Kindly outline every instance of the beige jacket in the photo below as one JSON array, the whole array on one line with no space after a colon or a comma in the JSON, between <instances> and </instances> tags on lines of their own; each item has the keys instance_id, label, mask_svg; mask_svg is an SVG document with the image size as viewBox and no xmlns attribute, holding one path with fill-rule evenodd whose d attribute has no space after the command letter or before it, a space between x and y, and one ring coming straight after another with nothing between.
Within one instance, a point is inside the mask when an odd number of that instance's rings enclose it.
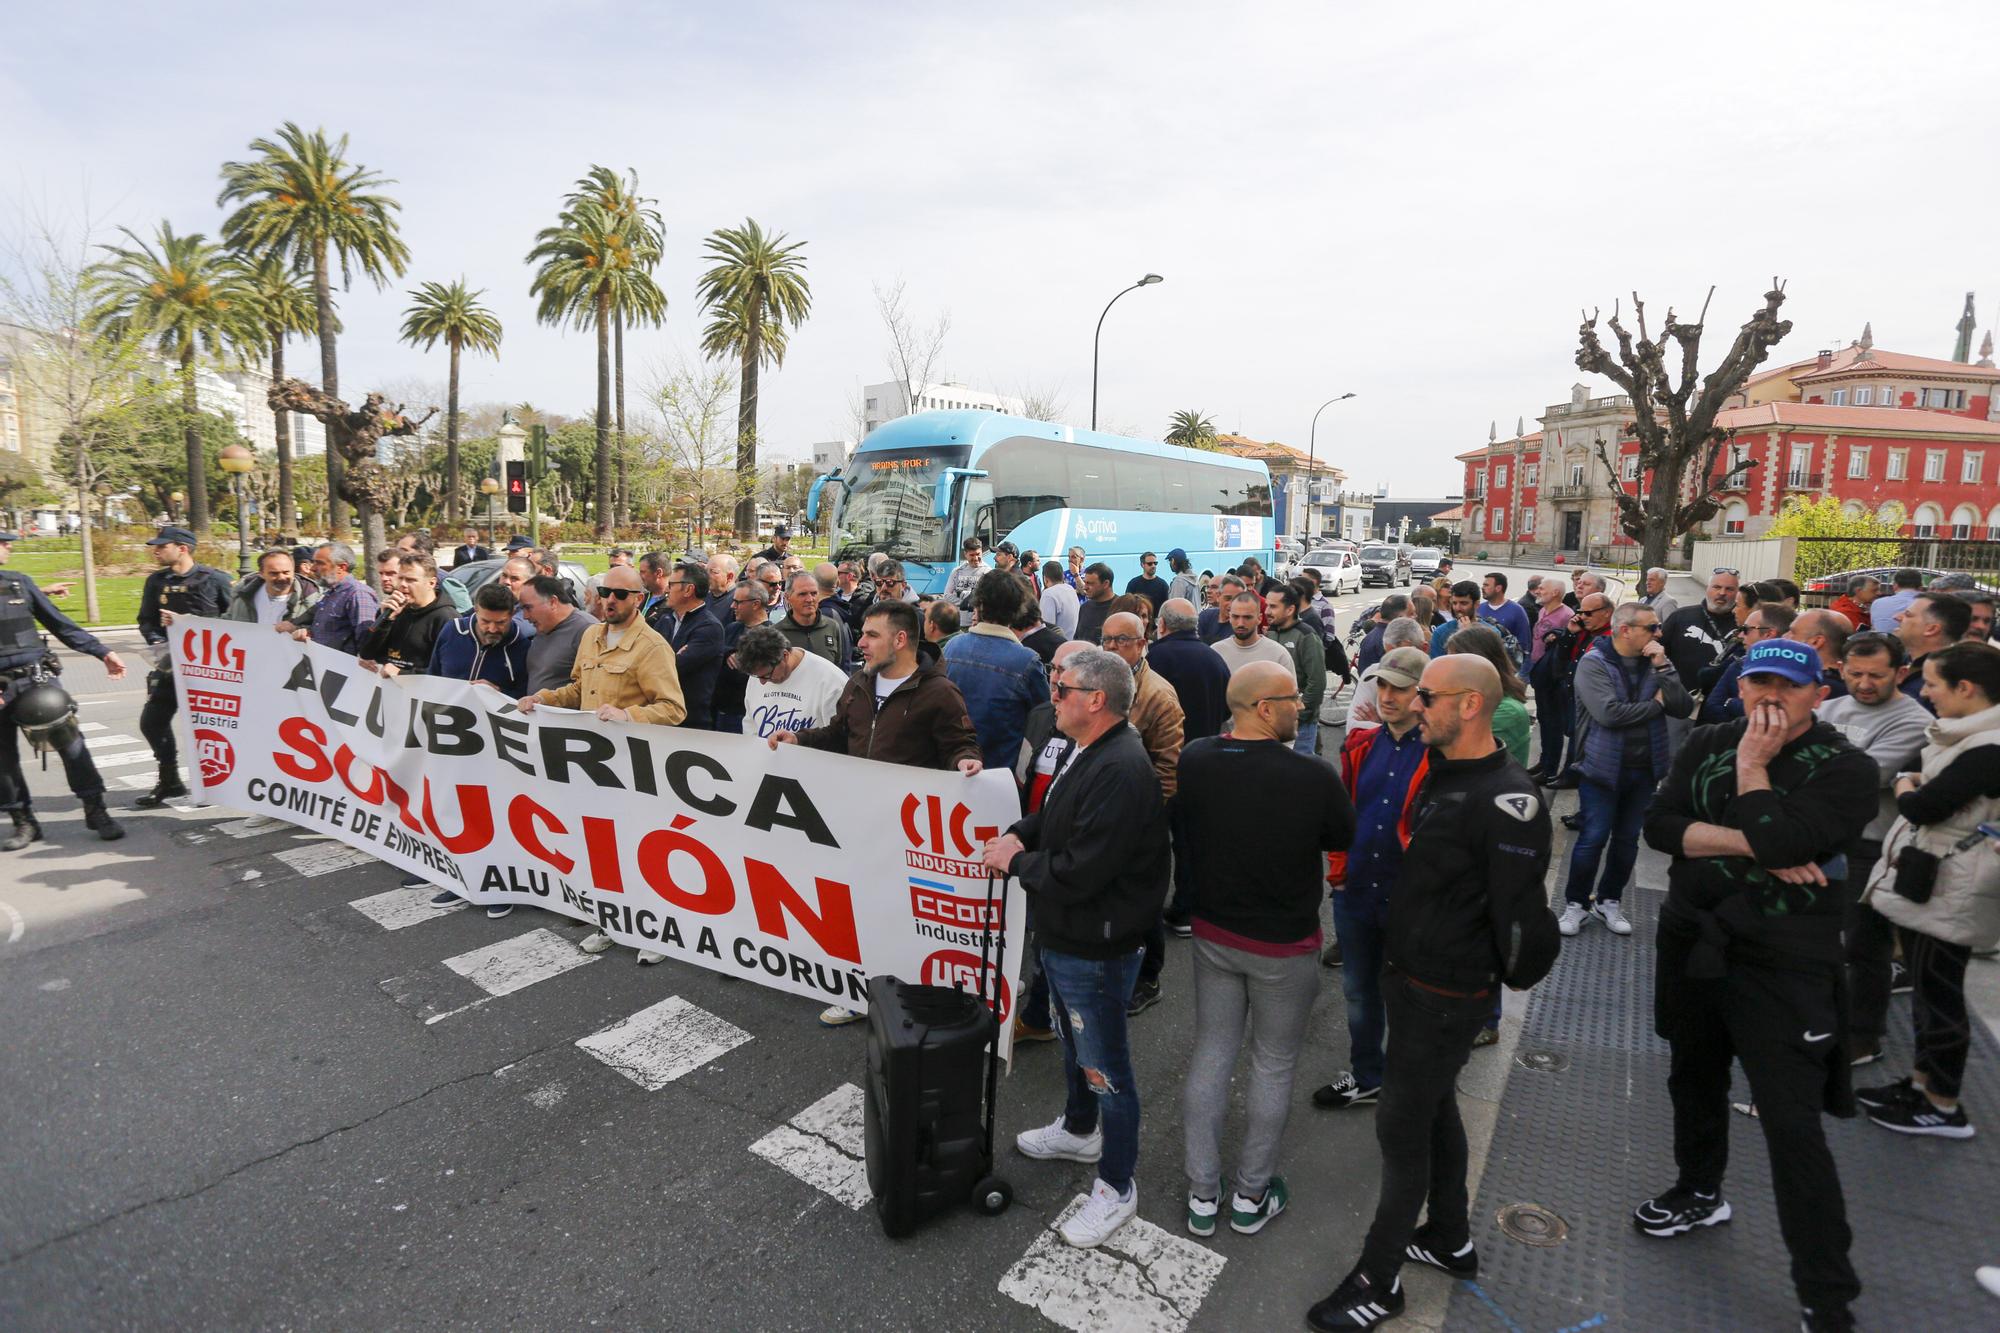
<instances>
[{"instance_id":1,"label":"beige jacket","mask_svg":"<svg viewBox=\"0 0 2000 1333\"><path fill-rule=\"evenodd\" d=\"M679 725L687 715L673 651L660 634L636 618L629 623L615 648L605 648L607 625L595 623L580 638L569 685L537 692L538 703L593 712L606 703L626 710L631 722L664 725Z\"/></svg>"},{"instance_id":2,"label":"beige jacket","mask_svg":"<svg viewBox=\"0 0 2000 1333\"><path fill-rule=\"evenodd\" d=\"M1127 722L1138 732L1161 783L1164 797L1171 798L1176 792L1178 759L1184 743L1184 713L1173 686L1155 672L1142 660L1135 673L1135 697Z\"/></svg>"},{"instance_id":3,"label":"beige jacket","mask_svg":"<svg viewBox=\"0 0 2000 1333\"><path fill-rule=\"evenodd\" d=\"M1868 888L1868 903L1890 922L1940 940L1981 950L2000 940L2000 858L1983 838L1964 850L1954 850L1954 844L1976 831L1980 822L2000 822L2000 799L1979 797L1939 822L1918 827L1899 816L1889 830L1880 862ZM1919 765L1926 781L1935 779L1951 762L1976 746L2000 745L2000 705L1965 718L1939 718L1931 723ZM1941 858L1932 895L1924 904L1914 902L1894 892L1895 860L1902 847L1911 843Z\"/></svg>"}]
</instances>

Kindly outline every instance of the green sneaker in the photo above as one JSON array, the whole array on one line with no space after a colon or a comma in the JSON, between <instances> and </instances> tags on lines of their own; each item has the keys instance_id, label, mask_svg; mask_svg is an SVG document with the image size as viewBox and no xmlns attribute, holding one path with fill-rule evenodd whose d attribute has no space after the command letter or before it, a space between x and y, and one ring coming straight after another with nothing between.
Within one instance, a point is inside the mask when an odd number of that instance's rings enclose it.
<instances>
[{"instance_id":1,"label":"green sneaker","mask_svg":"<svg viewBox=\"0 0 2000 1333\"><path fill-rule=\"evenodd\" d=\"M1262 1229L1268 1221L1285 1211L1288 1201L1288 1190L1282 1177L1273 1176L1261 1201L1251 1201L1239 1193L1233 1193L1230 1208L1230 1227L1240 1234L1254 1234Z\"/></svg>"},{"instance_id":2,"label":"green sneaker","mask_svg":"<svg viewBox=\"0 0 2000 1333\"><path fill-rule=\"evenodd\" d=\"M1214 1235L1219 1211L1219 1198L1204 1199L1190 1192L1188 1199L1187 1230L1196 1237L1208 1237Z\"/></svg>"}]
</instances>

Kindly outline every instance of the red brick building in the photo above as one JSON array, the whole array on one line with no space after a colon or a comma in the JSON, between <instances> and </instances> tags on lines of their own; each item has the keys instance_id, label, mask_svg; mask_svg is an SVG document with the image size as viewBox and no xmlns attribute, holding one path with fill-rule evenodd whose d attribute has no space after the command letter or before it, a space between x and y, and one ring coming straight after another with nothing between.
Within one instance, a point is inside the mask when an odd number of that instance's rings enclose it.
<instances>
[{"instance_id":1,"label":"red brick building","mask_svg":"<svg viewBox=\"0 0 2000 1333\"><path fill-rule=\"evenodd\" d=\"M1723 509L1704 535L1756 537L1766 531L1789 496L1835 496L1852 512L1873 512L1915 537L2000 540L2000 370L1994 364L1990 334L1976 364L1877 350L1866 329L1861 339L1838 351L1763 371L1751 379L1717 423L1736 432L1716 469L1728 473L1747 463L1722 493ZM1591 397L1586 386L1576 385L1568 402L1553 405L1541 416L1541 429L1504 440L1490 434L1488 446L1458 456L1464 465L1465 549L1564 554L1587 559L1616 558L1634 544L1617 529L1611 485L1598 448L1617 461L1619 487L1634 495L1651 479L1639 477L1630 401L1622 395Z\"/></svg>"}]
</instances>

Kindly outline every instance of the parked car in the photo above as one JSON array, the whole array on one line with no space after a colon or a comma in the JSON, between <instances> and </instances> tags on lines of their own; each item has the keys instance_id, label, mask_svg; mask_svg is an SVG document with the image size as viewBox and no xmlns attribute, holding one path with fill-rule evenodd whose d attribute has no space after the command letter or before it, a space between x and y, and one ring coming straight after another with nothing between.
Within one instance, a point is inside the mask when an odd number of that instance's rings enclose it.
<instances>
[{"instance_id":1,"label":"parked car","mask_svg":"<svg viewBox=\"0 0 2000 1333\"><path fill-rule=\"evenodd\" d=\"M496 577L505 560L497 559L473 562L441 571L442 576L459 582L470 592L475 592L483 585ZM584 603L589 574L581 565L565 561L559 563L559 573L572 595L572 604L581 607Z\"/></svg>"},{"instance_id":2,"label":"parked car","mask_svg":"<svg viewBox=\"0 0 2000 1333\"><path fill-rule=\"evenodd\" d=\"M1413 581L1410 545L1372 544L1360 547L1358 557L1364 586L1379 581L1387 588L1398 585L1409 586Z\"/></svg>"},{"instance_id":3,"label":"parked car","mask_svg":"<svg viewBox=\"0 0 2000 1333\"><path fill-rule=\"evenodd\" d=\"M1274 551L1277 564L1280 569L1288 570L1297 565L1306 548L1300 538L1289 536L1279 536L1274 539Z\"/></svg>"},{"instance_id":4,"label":"parked car","mask_svg":"<svg viewBox=\"0 0 2000 1333\"><path fill-rule=\"evenodd\" d=\"M1311 567L1319 573L1321 589L1328 596L1338 596L1348 591L1359 592L1363 589L1363 577L1360 563L1353 551L1329 548L1310 551L1298 565L1299 572Z\"/></svg>"},{"instance_id":5,"label":"parked car","mask_svg":"<svg viewBox=\"0 0 2000 1333\"><path fill-rule=\"evenodd\" d=\"M1894 576L1901 568L1916 568L1926 587L1948 573L1965 573L1965 571L1948 571L1927 567L1894 566L1851 570L1827 574L1804 582L1801 586L1801 602L1808 605L1824 606L1845 593L1850 580L1863 577L1876 579L1882 586L1883 595L1887 595L1892 589ZM1978 582L1973 585L1983 593L2000 594L2000 589L1990 582Z\"/></svg>"},{"instance_id":6,"label":"parked car","mask_svg":"<svg viewBox=\"0 0 2000 1333\"><path fill-rule=\"evenodd\" d=\"M1413 549L1410 556L1411 570L1414 577L1426 580L1434 579L1439 572L1441 562L1447 559L1446 555L1440 548L1426 547L1420 547Z\"/></svg>"}]
</instances>

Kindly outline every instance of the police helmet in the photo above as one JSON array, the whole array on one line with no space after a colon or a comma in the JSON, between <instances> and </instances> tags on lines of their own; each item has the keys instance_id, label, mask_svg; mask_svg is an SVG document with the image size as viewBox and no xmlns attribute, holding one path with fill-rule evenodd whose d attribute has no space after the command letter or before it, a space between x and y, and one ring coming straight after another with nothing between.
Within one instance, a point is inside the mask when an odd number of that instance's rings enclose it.
<instances>
[{"instance_id":1,"label":"police helmet","mask_svg":"<svg viewBox=\"0 0 2000 1333\"><path fill-rule=\"evenodd\" d=\"M72 697L53 679L43 678L16 696L11 705L15 723L37 751L60 747L76 734L77 705Z\"/></svg>"}]
</instances>

